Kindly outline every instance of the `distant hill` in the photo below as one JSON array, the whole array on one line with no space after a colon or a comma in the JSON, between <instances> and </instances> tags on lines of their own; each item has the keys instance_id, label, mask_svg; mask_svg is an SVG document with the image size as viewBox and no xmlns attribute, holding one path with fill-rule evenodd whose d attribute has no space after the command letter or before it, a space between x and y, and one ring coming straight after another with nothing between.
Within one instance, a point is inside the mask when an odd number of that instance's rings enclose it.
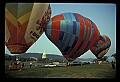
<instances>
[{"instance_id":1,"label":"distant hill","mask_svg":"<svg viewBox=\"0 0 120 82\"><path fill-rule=\"evenodd\" d=\"M81 61L94 61L95 58L80 58Z\"/></svg>"},{"instance_id":2,"label":"distant hill","mask_svg":"<svg viewBox=\"0 0 120 82\"><path fill-rule=\"evenodd\" d=\"M35 57L39 59L40 58L42 58L42 54L44 53L23 53L21 54L17 54L14 56L19 57L25 57L23 58ZM55 59L60 60L64 60L65 62L66 58L63 57L65 56L53 54L46 54L46 57L49 59L57 60ZM95 59L93 58L77 58L73 61L81 61L79 60L84 61L93 61ZM5 56L11 56L13 55L5 54Z\"/></svg>"},{"instance_id":3,"label":"distant hill","mask_svg":"<svg viewBox=\"0 0 120 82\"><path fill-rule=\"evenodd\" d=\"M20 54L17 54L14 56L18 57L22 57L27 58L31 57L42 58L42 54L44 53L24 53ZM55 59L62 60L66 60L63 56L52 54L46 54L46 56L48 59L52 59L57 60Z\"/></svg>"}]
</instances>

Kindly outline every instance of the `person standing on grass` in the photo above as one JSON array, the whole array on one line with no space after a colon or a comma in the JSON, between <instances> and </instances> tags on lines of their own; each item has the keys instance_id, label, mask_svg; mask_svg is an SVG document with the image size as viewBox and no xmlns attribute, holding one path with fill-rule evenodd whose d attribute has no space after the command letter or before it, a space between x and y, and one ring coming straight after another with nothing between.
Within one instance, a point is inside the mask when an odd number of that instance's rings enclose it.
<instances>
[{"instance_id":1,"label":"person standing on grass","mask_svg":"<svg viewBox=\"0 0 120 82\"><path fill-rule=\"evenodd\" d=\"M112 68L115 69L115 61L113 59L111 63L112 63Z\"/></svg>"},{"instance_id":2,"label":"person standing on grass","mask_svg":"<svg viewBox=\"0 0 120 82\"><path fill-rule=\"evenodd\" d=\"M30 69L32 66L32 62L30 62Z\"/></svg>"}]
</instances>

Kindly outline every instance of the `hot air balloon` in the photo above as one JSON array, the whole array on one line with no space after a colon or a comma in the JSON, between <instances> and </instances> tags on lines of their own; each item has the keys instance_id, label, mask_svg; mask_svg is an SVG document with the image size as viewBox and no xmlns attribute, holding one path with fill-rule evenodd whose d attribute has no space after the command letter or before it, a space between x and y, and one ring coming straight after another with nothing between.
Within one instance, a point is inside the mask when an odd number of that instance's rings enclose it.
<instances>
[{"instance_id":1,"label":"hot air balloon","mask_svg":"<svg viewBox=\"0 0 120 82\"><path fill-rule=\"evenodd\" d=\"M32 44L36 42L37 40L41 35L44 31L44 29L48 20L50 20L51 15L51 11L50 4L48 3L6 3L5 8L5 44L9 51L13 54L20 54L26 52Z\"/></svg>"},{"instance_id":2,"label":"hot air balloon","mask_svg":"<svg viewBox=\"0 0 120 82\"><path fill-rule=\"evenodd\" d=\"M93 54L99 59L103 57L108 51L111 45L111 42L108 36L104 35L100 35L100 39L99 39L97 43L96 41L96 44L92 47L90 49Z\"/></svg>"},{"instance_id":3,"label":"hot air balloon","mask_svg":"<svg viewBox=\"0 0 120 82\"><path fill-rule=\"evenodd\" d=\"M98 29L97 28L97 27L94 22L93 22L89 19L77 13L74 13L69 12L65 13L59 14L51 18L47 24L45 31L45 33L48 38L51 42L53 42L61 52L65 58L69 61L71 61L75 60L75 59L83 54L91 48L91 46L93 46L99 39L100 34Z\"/></svg>"}]
</instances>

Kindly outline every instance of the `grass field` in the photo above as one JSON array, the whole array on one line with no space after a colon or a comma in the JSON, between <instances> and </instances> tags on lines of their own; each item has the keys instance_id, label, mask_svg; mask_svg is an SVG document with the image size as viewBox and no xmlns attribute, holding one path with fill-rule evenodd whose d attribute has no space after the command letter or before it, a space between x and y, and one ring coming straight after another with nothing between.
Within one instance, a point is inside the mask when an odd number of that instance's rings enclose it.
<instances>
[{"instance_id":1,"label":"grass field","mask_svg":"<svg viewBox=\"0 0 120 82\"><path fill-rule=\"evenodd\" d=\"M80 66L76 66L62 67L46 68L41 67L39 64L40 63L35 63L34 61L33 65L36 64L38 65L36 66L32 66L32 68L29 68L29 67L28 63L25 63L25 68L24 66L23 70L19 71L21 70L16 70L12 71L8 70L8 64L5 64L5 75L6 77L15 78L94 78L92 79L98 78L103 79L103 78L107 79L111 79L115 78L116 74L116 69L112 69L111 65L112 64L108 62L104 62L100 64L96 63L97 64L88 64Z\"/></svg>"}]
</instances>

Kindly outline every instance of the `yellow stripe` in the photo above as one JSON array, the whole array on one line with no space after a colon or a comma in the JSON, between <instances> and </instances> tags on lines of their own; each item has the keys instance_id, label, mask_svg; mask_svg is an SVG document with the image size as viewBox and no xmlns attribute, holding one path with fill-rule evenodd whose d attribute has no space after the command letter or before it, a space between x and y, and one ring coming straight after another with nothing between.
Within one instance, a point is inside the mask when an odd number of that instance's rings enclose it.
<instances>
[{"instance_id":1,"label":"yellow stripe","mask_svg":"<svg viewBox=\"0 0 120 82\"><path fill-rule=\"evenodd\" d=\"M5 17L16 27L17 27L17 23L18 23L16 18L11 14L7 8L5 8Z\"/></svg>"},{"instance_id":2,"label":"yellow stripe","mask_svg":"<svg viewBox=\"0 0 120 82\"><path fill-rule=\"evenodd\" d=\"M108 48L104 50L98 54L98 57L102 57L108 52L109 48Z\"/></svg>"},{"instance_id":3,"label":"yellow stripe","mask_svg":"<svg viewBox=\"0 0 120 82\"><path fill-rule=\"evenodd\" d=\"M29 20L31 13L31 11L27 13L19 18L18 21L22 24L28 20Z\"/></svg>"}]
</instances>

